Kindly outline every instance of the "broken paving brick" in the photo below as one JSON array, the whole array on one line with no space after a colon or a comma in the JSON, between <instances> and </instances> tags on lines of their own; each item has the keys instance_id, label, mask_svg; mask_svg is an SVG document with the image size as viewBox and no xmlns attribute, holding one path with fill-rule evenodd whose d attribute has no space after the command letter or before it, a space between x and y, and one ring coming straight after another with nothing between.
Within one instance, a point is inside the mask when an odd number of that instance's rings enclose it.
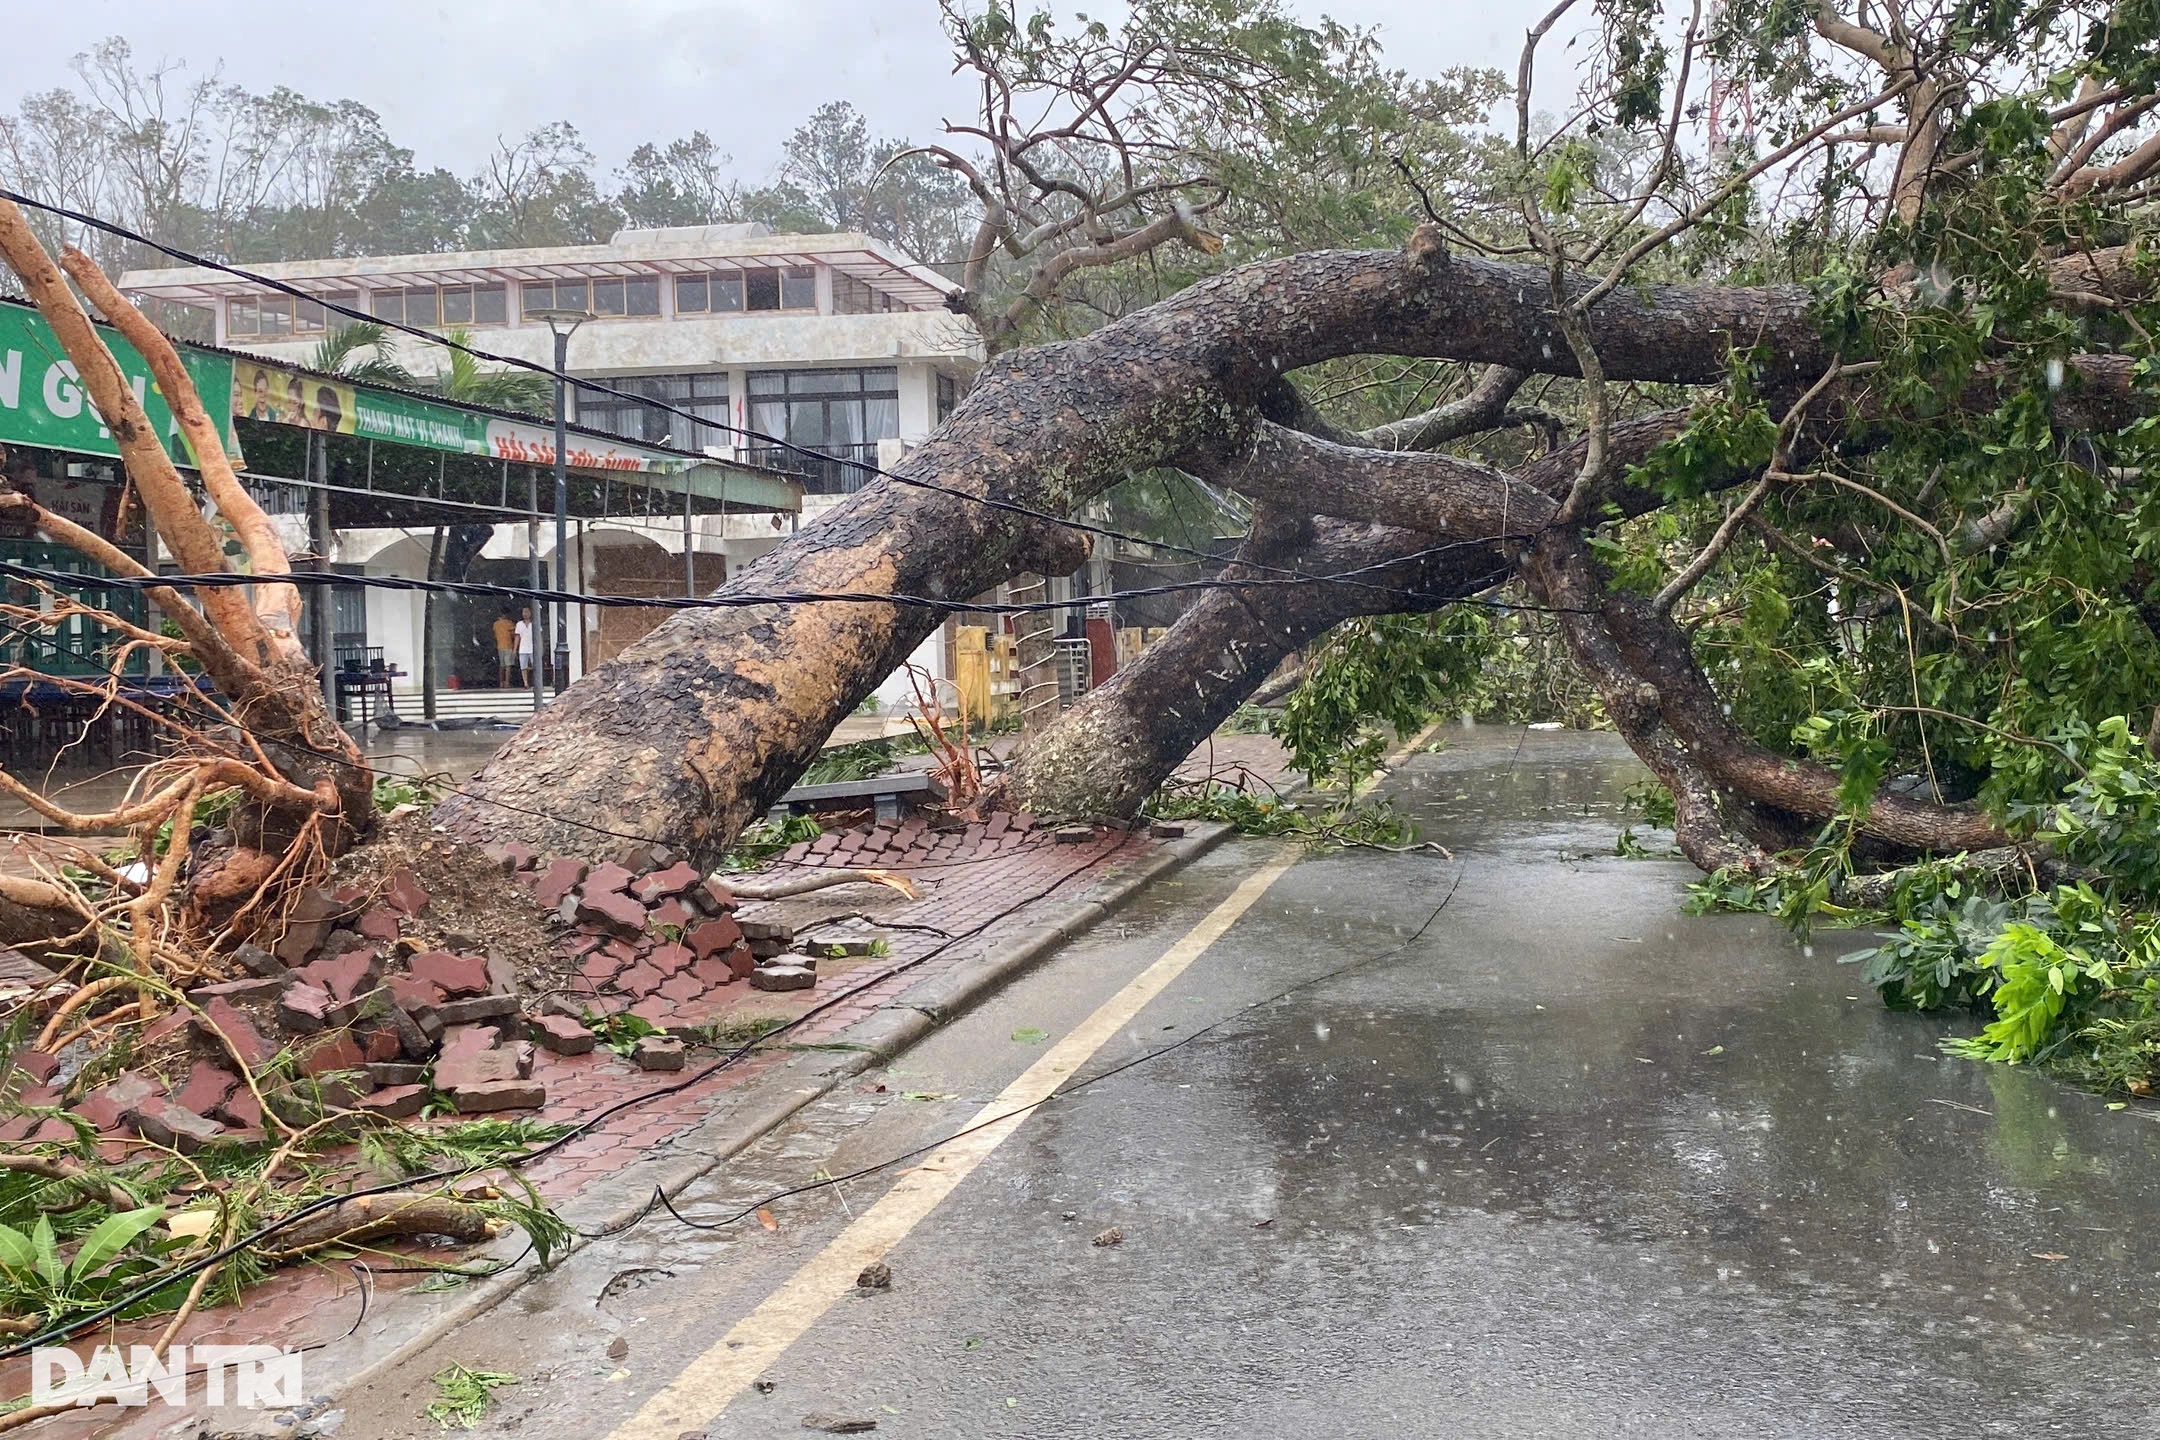
<instances>
[{"instance_id":1,"label":"broken paving brick","mask_svg":"<svg viewBox=\"0 0 2160 1440\"><path fill-rule=\"evenodd\" d=\"M644 932L648 917L645 906L628 895L611 891L595 891L589 887L580 891L575 913L579 921L592 921L606 926L622 936L637 936Z\"/></svg>"},{"instance_id":2,"label":"broken paving brick","mask_svg":"<svg viewBox=\"0 0 2160 1440\"><path fill-rule=\"evenodd\" d=\"M684 972L673 975L664 980L656 992L663 998L679 1003L690 1001L705 991L706 984L690 973Z\"/></svg>"},{"instance_id":3,"label":"broken paving brick","mask_svg":"<svg viewBox=\"0 0 2160 1440\"><path fill-rule=\"evenodd\" d=\"M358 1099L356 1109L390 1119L408 1119L417 1116L426 1103L428 1092L426 1086L419 1084L407 1084L381 1089Z\"/></svg>"},{"instance_id":4,"label":"broken paving brick","mask_svg":"<svg viewBox=\"0 0 2160 1440\"><path fill-rule=\"evenodd\" d=\"M262 1122L261 1106L252 1090L244 1085L238 1088L215 1108L215 1117L231 1125L238 1130L258 1129Z\"/></svg>"},{"instance_id":5,"label":"broken paving brick","mask_svg":"<svg viewBox=\"0 0 2160 1440\"><path fill-rule=\"evenodd\" d=\"M145 1104L132 1116L132 1123L141 1136L152 1143L187 1154L222 1136L225 1130L221 1125L171 1100L157 1100Z\"/></svg>"},{"instance_id":6,"label":"broken paving brick","mask_svg":"<svg viewBox=\"0 0 2160 1440\"><path fill-rule=\"evenodd\" d=\"M789 952L792 940L776 938L757 938L746 941L748 950L760 960L767 960Z\"/></svg>"},{"instance_id":7,"label":"broken paving brick","mask_svg":"<svg viewBox=\"0 0 2160 1440\"><path fill-rule=\"evenodd\" d=\"M381 971L374 948L364 946L330 959L315 960L297 972L299 979L324 991L338 1002L355 1000L373 986Z\"/></svg>"},{"instance_id":8,"label":"broken paving brick","mask_svg":"<svg viewBox=\"0 0 2160 1440\"><path fill-rule=\"evenodd\" d=\"M152 1077L136 1072L129 1072L88 1093L71 1110L100 1130L112 1130L141 1107L164 1096L164 1087Z\"/></svg>"},{"instance_id":9,"label":"broken paving brick","mask_svg":"<svg viewBox=\"0 0 2160 1440\"><path fill-rule=\"evenodd\" d=\"M722 915L695 925L684 935L684 941L698 958L706 958L732 947L742 939L743 932L736 919Z\"/></svg>"},{"instance_id":10,"label":"broken paving brick","mask_svg":"<svg viewBox=\"0 0 2160 1440\"><path fill-rule=\"evenodd\" d=\"M191 1020L190 1012L182 1009L175 1009L159 1017L136 1038L137 1049L148 1049L184 1028Z\"/></svg>"},{"instance_id":11,"label":"broken paving brick","mask_svg":"<svg viewBox=\"0 0 2160 1440\"><path fill-rule=\"evenodd\" d=\"M781 992L809 989L815 985L816 976L813 970L797 965L757 967L748 978L751 987L762 991Z\"/></svg>"},{"instance_id":12,"label":"broken paving brick","mask_svg":"<svg viewBox=\"0 0 2160 1440\"><path fill-rule=\"evenodd\" d=\"M622 993L635 996L644 996L654 993L665 978L649 964L641 962L618 974L612 982L612 988Z\"/></svg>"},{"instance_id":13,"label":"broken paving brick","mask_svg":"<svg viewBox=\"0 0 2160 1440\"><path fill-rule=\"evenodd\" d=\"M191 1068L187 1079L174 1098L176 1103L198 1115L210 1115L240 1084L239 1078L227 1070L205 1061L197 1061Z\"/></svg>"},{"instance_id":14,"label":"broken paving brick","mask_svg":"<svg viewBox=\"0 0 2160 1440\"><path fill-rule=\"evenodd\" d=\"M486 957L485 964L489 993L503 995L515 995L517 991L517 967L511 960L499 955L491 954Z\"/></svg>"},{"instance_id":15,"label":"broken paving brick","mask_svg":"<svg viewBox=\"0 0 2160 1440\"><path fill-rule=\"evenodd\" d=\"M700 917L699 913L692 910L679 898L664 898L652 907L648 915L649 924L656 928L666 927L679 933L694 925Z\"/></svg>"},{"instance_id":16,"label":"broken paving brick","mask_svg":"<svg viewBox=\"0 0 2160 1440\"><path fill-rule=\"evenodd\" d=\"M726 952L724 958L735 980L744 980L753 972L757 965L757 959L747 945L739 944Z\"/></svg>"},{"instance_id":17,"label":"broken paving brick","mask_svg":"<svg viewBox=\"0 0 2160 1440\"><path fill-rule=\"evenodd\" d=\"M486 1020L500 1020L517 1014L519 1003L515 996L499 995L482 995L470 998L447 1000L434 1009L445 1025L464 1025Z\"/></svg>"},{"instance_id":18,"label":"broken paving brick","mask_svg":"<svg viewBox=\"0 0 2160 1440\"><path fill-rule=\"evenodd\" d=\"M553 861L541 872L535 884L534 895L536 902L543 908L555 908L583 882L588 871L582 862L565 858Z\"/></svg>"},{"instance_id":19,"label":"broken paving brick","mask_svg":"<svg viewBox=\"0 0 2160 1440\"><path fill-rule=\"evenodd\" d=\"M434 986L446 997L483 995L489 991L489 981L485 960L477 956L453 954L445 951L429 951L412 957L407 970L413 978Z\"/></svg>"},{"instance_id":20,"label":"broken paving brick","mask_svg":"<svg viewBox=\"0 0 2160 1440\"><path fill-rule=\"evenodd\" d=\"M511 1079L448 1087L448 1097L460 1114L473 1114L512 1109L527 1109L538 1108L546 1103L546 1088L536 1081Z\"/></svg>"},{"instance_id":21,"label":"broken paving brick","mask_svg":"<svg viewBox=\"0 0 2160 1440\"><path fill-rule=\"evenodd\" d=\"M297 981L286 986L278 1001L277 1018L283 1028L298 1033L309 1033L323 1029L330 1024L330 1015L337 1003L326 991L312 984Z\"/></svg>"},{"instance_id":22,"label":"broken paving brick","mask_svg":"<svg viewBox=\"0 0 2160 1440\"><path fill-rule=\"evenodd\" d=\"M694 959L693 951L687 946L671 942L658 945L651 950L645 962L664 975L673 975L685 969Z\"/></svg>"},{"instance_id":23,"label":"broken paving brick","mask_svg":"<svg viewBox=\"0 0 2160 1440\"><path fill-rule=\"evenodd\" d=\"M360 1042L363 1055L367 1062L392 1062L407 1051L398 1027L390 1024L364 1032ZM411 1017L405 1017L409 1024Z\"/></svg>"},{"instance_id":24,"label":"broken paving brick","mask_svg":"<svg viewBox=\"0 0 2160 1440\"><path fill-rule=\"evenodd\" d=\"M420 1063L408 1062L371 1062L365 1068L369 1080L375 1085L382 1087L395 1087L423 1083L427 1068Z\"/></svg>"},{"instance_id":25,"label":"broken paving brick","mask_svg":"<svg viewBox=\"0 0 2160 1440\"><path fill-rule=\"evenodd\" d=\"M753 940L776 940L790 943L795 935L792 927L782 922L736 916L736 921L743 937Z\"/></svg>"},{"instance_id":26,"label":"broken paving brick","mask_svg":"<svg viewBox=\"0 0 2160 1440\"><path fill-rule=\"evenodd\" d=\"M868 956L877 942L877 938L856 932L825 932L812 936L797 936L797 947L805 953L830 958Z\"/></svg>"},{"instance_id":27,"label":"broken paving brick","mask_svg":"<svg viewBox=\"0 0 2160 1440\"><path fill-rule=\"evenodd\" d=\"M432 898L413 875L409 868L401 866L391 872L384 896L391 907L408 917L417 917L427 909Z\"/></svg>"},{"instance_id":28,"label":"broken paving brick","mask_svg":"<svg viewBox=\"0 0 2160 1440\"><path fill-rule=\"evenodd\" d=\"M669 1035L650 1035L639 1037L634 1045L631 1058L639 1069L649 1071L680 1071L686 1066L687 1054L682 1040Z\"/></svg>"},{"instance_id":29,"label":"broken paving brick","mask_svg":"<svg viewBox=\"0 0 2160 1440\"><path fill-rule=\"evenodd\" d=\"M348 1030L337 1030L318 1039L295 1045L300 1073L312 1077L340 1071L357 1071L363 1068L368 1058L356 1043Z\"/></svg>"},{"instance_id":30,"label":"broken paving brick","mask_svg":"<svg viewBox=\"0 0 2160 1440\"><path fill-rule=\"evenodd\" d=\"M1058 828L1054 833L1055 843L1063 845L1088 843L1095 838L1095 831L1091 825L1071 825Z\"/></svg>"},{"instance_id":31,"label":"broken paving brick","mask_svg":"<svg viewBox=\"0 0 2160 1440\"><path fill-rule=\"evenodd\" d=\"M714 955L693 962L686 973L696 978L704 989L728 984L738 978L728 964L724 955Z\"/></svg>"},{"instance_id":32,"label":"broken paving brick","mask_svg":"<svg viewBox=\"0 0 2160 1440\"><path fill-rule=\"evenodd\" d=\"M734 893L716 880L709 879L688 893L690 897L697 900L711 913L723 913L733 911L737 903Z\"/></svg>"},{"instance_id":33,"label":"broken paving brick","mask_svg":"<svg viewBox=\"0 0 2160 1440\"><path fill-rule=\"evenodd\" d=\"M589 897L604 894L626 893L635 876L631 870L610 862L596 867L587 874L580 890Z\"/></svg>"},{"instance_id":34,"label":"broken paving brick","mask_svg":"<svg viewBox=\"0 0 2160 1440\"><path fill-rule=\"evenodd\" d=\"M526 1018L527 1034L542 1047L556 1054L570 1056L590 1053L596 1048L597 1038L592 1030L579 1021L559 1014L550 1014Z\"/></svg>"},{"instance_id":35,"label":"broken paving brick","mask_svg":"<svg viewBox=\"0 0 2160 1440\"><path fill-rule=\"evenodd\" d=\"M59 1063L56 1056L37 1050L24 1049L13 1053L11 1064L13 1069L24 1072L40 1085L49 1080Z\"/></svg>"},{"instance_id":36,"label":"broken paving brick","mask_svg":"<svg viewBox=\"0 0 2160 1440\"><path fill-rule=\"evenodd\" d=\"M228 1047L251 1071L268 1064L278 1054L278 1047L265 1038L253 1019L222 998L214 1001L195 1017L195 1023L222 1052Z\"/></svg>"},{"instance_id":37,"label":"broken paving brick","mask_svg":"<svg viewBox=\"0 0 2160 1440\"><path fill-rule=\"evenodd\" d=\"M399 938L401 926L399 913L388 905L376 905L360 915L356 928L363 937L381 944L391 944Z\"/></svg>"},{"instance_id":38,"label":"broken paving brick","mask_svg":"<svg viewBox=\"0 0 2160 1440\"><path fill-rule=\"evenodd\" d=\"M521 1066L519 1054L509 1049L497 1048L476 1051L449 1058L438 1058L434 1068L435 1082L440 1088L451 1089L457 1086L526 1078L531 1066Z\"/></svg>"},{"instance_id":39,"label":"broken paving brick","mask_svg":"<svg viewBox=\"0 0 2160 1440\"><path fill-rule=\"evenodd\" d=\"M690 891L702 881L703 875L699 869L685 861L641 877L633 883L632 892L639 899L648 903L681 896Z\"/></svg>"},{"instance_id":40,"label":"broken paving brick","mask_svg":"<svg viewBox=\"0 0 2160 1440\"><path fill-rule=\"evenodd\" d=\"M268 978L280 978L287 973L287 967L265 948L250 942L242 944L233 951L233 959L243 968L253 974Z\"/></svg>"}]
</instances>

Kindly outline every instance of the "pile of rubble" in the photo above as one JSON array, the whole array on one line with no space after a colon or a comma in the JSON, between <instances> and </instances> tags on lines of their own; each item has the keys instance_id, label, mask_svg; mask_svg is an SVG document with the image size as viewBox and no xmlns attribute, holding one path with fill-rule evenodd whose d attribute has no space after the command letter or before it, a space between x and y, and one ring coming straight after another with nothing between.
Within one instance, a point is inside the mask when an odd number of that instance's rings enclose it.
<instances>
[{"instance_id":1,"label":"pile of rubble","mask_svg":"<svg viewBox=\"0 0 2160 1440\"><path fill-rule=\"evenodd\" d=\"M378 887L342 886L308 891L274 947L244 946L234 955L247 977L191 989L188 1006L156 1020L134 1039L136 1067L86 1092L70 1110L102 1132L133 1131L151 1142L189 1152L208 1141L262 1139L265 1105L281 1120L298 1124L339 1108L407 1119L437 1098L462 1114L534 1109L546 1103L546 1086L533 1076L537 1048L568 1056L591 1053L599 1040L587 1018L635 1015L655 1032L637 1039L631 1059L647 1070L679 1070L685 1063L683 1041L738 987L779 993L815 985L817 957L793 952L787 926L738 917L731 892L670 855L635 852L595 867L507 846L488 849L489 861L524 885L554 933L546 956L507 956L471 934L419 923L434 901L407 867ZM30 1107L62 1104L62 1080L81 1067L32 1050L15 1055L11 1099ZM0 1144L72 1139L65 1121L29 1117L0 1124ZM863 952L853 943L824 953Z\"/></svg>"}]
</instances>

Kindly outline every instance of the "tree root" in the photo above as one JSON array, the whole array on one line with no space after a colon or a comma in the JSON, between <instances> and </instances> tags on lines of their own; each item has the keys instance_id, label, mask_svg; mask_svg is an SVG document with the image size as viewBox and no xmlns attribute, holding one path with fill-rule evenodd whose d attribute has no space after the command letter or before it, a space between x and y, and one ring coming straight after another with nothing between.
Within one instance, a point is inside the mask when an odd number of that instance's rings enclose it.
<instances>
[{"instance_id":1,"label":"tree root","mask_svg":"<svg viewBox=\"0 0 2160 1440\"><path fill-rule=\"evenodd\" d=\"M858 883L872 883L885 886L912 900L921 898L921 890L912 880L888 869L849 868L829 870L768 881L725 881L728 890L739 900L763 901L780 899L842 885Z\"/></svg>"}]
</instances>

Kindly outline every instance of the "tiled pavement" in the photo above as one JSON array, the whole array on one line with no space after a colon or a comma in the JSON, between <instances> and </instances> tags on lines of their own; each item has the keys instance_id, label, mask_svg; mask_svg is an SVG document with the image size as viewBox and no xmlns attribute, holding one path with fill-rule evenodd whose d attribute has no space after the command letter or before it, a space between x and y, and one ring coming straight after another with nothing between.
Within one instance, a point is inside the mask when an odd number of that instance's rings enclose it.
<instances>
[{"instance_id":1,"label":"tiled pavement","mask_svg":"<svg viewBox=\"0 0 2160 1440\"><path fill-rule=\"evenodd\" d=\"M994 821L941 833L922 825L874 827L806 845L802 865L870 864L907 873L923 892L918 900L875 885L837 887L777 902L741 905L740 917L783 919L805 935L827 930L868 930L886 941L884 954L822 962L816 989L779 995L730 984L712 1019L759 1016L793 1019L824 1006L785 1042L810 1045L831 1039L917 985L944 974L973 953L963 941L1040 900L1072 898L1153 856L1160 844L1141 833L1102 826L1085 843L1060 843L1048 828ZM532 1076L546 1085L548 1100L540 1119L571 1123L633 1096L651 1094L524 1172L550 1201L561 1201L638 1160L649 1159L780 1060L778 1047L757 1051L718 1074L661 1095L716 1059L717 1051L696 1053L684 1075L642 1073L604 1048L574 1058L539 1051ZM364 1256L374 1270L364 1278L358 1267L330 1261L287 1268L249 1290L239 1306L195 1315L177 1339L183 1344L335 1341L356 1324L365 1288L374 1304L426 1277L379 1273L401 1262L393 1253ZM103 1409L44 1422L40 1432L61 1436L154 1436L179 1418L168 1406L132 1412ZM149 1343L162 1321L123 1325L94 1339L119 1344ZM0 1396L27 1390L26 1364L0 1365Z\"/></svg>"}]
</instances>

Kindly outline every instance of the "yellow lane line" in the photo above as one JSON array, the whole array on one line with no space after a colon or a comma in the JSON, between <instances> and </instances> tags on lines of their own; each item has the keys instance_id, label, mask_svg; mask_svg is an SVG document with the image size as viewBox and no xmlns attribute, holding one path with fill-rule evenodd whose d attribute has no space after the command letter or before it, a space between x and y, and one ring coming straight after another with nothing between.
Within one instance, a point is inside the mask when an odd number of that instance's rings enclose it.
<instances>
[{"instance_id":1,"label":"yellow lane line","mask_svg":"<svg viewBox=\"0 0 2160 1440\"><path fill-rule=\"evenodd\" d=\"M1157 960L1062 1039L969 1121L974 1128L938 1148L920 1166L903 1173L891 1189L747 1316L612 1433L609 1440L671 1440L712 1420L853 1287L861 1269L884 1256L1022 1125L1033 1106L1041 1104L1229 929L1300 856L1290 847L1254 872Z\"/></svg>"},{"instance_id":2,"label":"yellow lane line","mask_svg":"<svg viewBox=\"0 0 2160 1440\"><path fill-rule=\"evenodd\" d=\"M890 1190L611 1434L608 1440L672 1440L713 1420L849 1291L863 1268L882 1258L1024 1123L1025 1119L1223 935L1301 857L1298 848L1287 848L1254 872L1138 976L1096 1010L974 1116L965 1132L932 1152L921 1165L903 1173ZM1387 769L1397 767L1438 727L1435 721L1386 758Z\"/></svg>"}]
</instances>

